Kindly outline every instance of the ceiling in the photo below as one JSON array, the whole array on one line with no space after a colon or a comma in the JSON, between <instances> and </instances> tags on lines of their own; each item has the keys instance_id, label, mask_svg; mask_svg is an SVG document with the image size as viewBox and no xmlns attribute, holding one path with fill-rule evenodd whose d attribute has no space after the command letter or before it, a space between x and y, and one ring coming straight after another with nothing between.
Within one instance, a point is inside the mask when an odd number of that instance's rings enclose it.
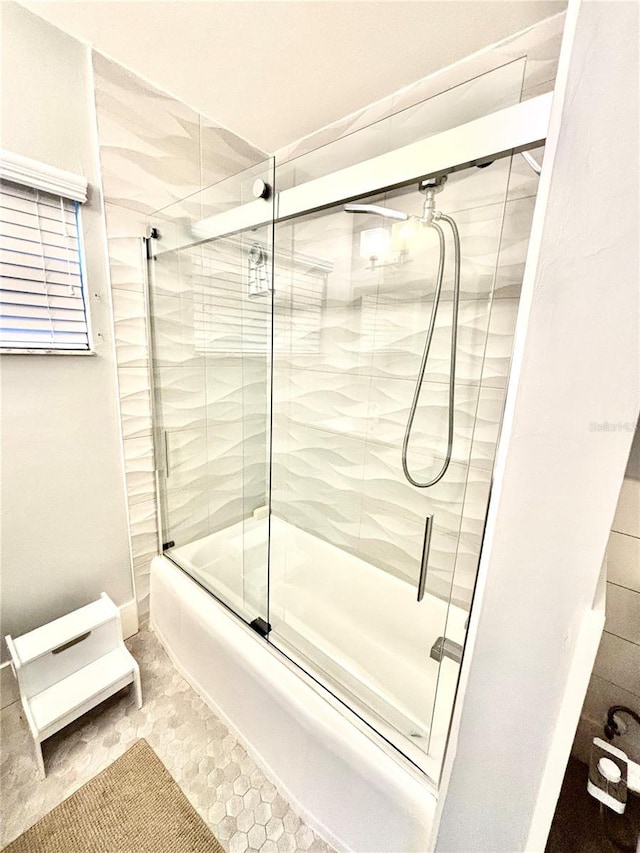
<instances>
[{"instance_id":1,"label":"ceiling","mask_svg":"<svg viewBox=\"0 0 640 853\"><path fill-rule=\"evenodd\" d=\"M83 0L79 2L48 0L21 0L22 5L103 53L270 153L285 145L404 86L565 8L565 0L297 0L221 0L173 2L169 0Z\"/></svg>"}]
</instances>

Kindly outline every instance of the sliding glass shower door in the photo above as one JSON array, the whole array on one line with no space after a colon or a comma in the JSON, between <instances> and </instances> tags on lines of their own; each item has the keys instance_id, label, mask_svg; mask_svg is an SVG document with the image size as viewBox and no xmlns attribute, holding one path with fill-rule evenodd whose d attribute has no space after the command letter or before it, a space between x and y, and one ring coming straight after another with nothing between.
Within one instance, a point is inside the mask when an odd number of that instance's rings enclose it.
<instances>
[{"instance_id":1,"label":"sliding glass shower door","mask_svg":"<svg viewBox=\"0 0 640 853\"><path fill-rule=\"evenodd\" d=\"M451 171L425 187L423 180L384 188L347 204L317 192L319 181L300 169L317 204L304 206L305 186L297 187L297 209L282 190L277 209L273 161L267 161L153 216L149 292L153 358L156 462L165 554L305 671L370 727L436 780L446 744L484 530L494 459L506 391L519 294L538 178L518 154ZM456 229L460 240L460 276L456 276ZM449 216L456 228L439 232ZM340 198L340 179L328 182Z\"/></svg>"},{"instance_id":2,"label":"sliding glass shower door","mask_svg":"<svg viewBox=\"0 0 640 853\"><path fill-rule=\"evenodd\" d=\"M268 444L272 282L273 160L268 160L154 215L151 224L156 230L151 246L149 289L154 387L156 470L158 478L164 552L248 622L268 623L267 573L268 553L269 448ZM211 218L232 213L251 200L263 211L265 224L246 232L234 232L218 238Z\"/></svg>"},{"instance_id":3,"label":"sliding glass shower door","mask_svg":"<svg viewBox=\"0 0 640 853\"><path fill-rule=\"evenodd\" d=\"M486 439L497 434L509 361L509 346L501 358L489 358L490 326L511 319L514 301L497 299L496 285L511 161L508 157L482 169L472 168L450 176L436 197L437 207L456 221L462 250L458 318L454 323L455 248L450 232L444 235L445 260L438 313L407 451L406 464L414 481L428 482L442 469L447 457L451 369L455 369L452 456L442 480L425 489L409 482L403 469L403 445L437 290L441 246L437 228L421 222L426 195L416 185L358 199L357 206L341 204L276 224L275 247L270 613L271 641L307 669L321 672L334 693L419 764L421 752L441 756L446 740L479 554L491 477ZM457 332L455 368L450 355L454 326Z\"/></svg>"}]
</instances>

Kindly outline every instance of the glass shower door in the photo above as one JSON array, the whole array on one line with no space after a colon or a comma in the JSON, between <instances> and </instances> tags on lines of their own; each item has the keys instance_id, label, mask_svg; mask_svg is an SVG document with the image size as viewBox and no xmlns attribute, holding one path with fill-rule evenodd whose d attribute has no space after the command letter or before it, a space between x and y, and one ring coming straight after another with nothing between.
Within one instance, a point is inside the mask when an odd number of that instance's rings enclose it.
<instances>
[{"instance_id":1,"label":"glass shower door","mask_svg":"<svg viewBox=\"0 0 640 853\"><path fill-rule=\"evenodd\" d=\"M508 359L487 349L492 315L507 329L514 301L494 299L511 160L504 158L483 169L473 168L450 175L435 204L458 222L462 251L452 458L443 478L430 488L418 488L403 475L403 441L437 289L439 246L437 230L401 216L421 217L425 198L416 185L358 200L358 206L377 205L377 211L349 212L343 204L276 224L273 379L272 490L270 601L271 641L307 669L319 673L331 691L436 779L424 755L437 759L443 754L456 686L490 486L489 450L500 418ZM445 233L446 257L441 302L408 450L408 468L417 482L429 481L440 471L447 454L448 406L454 302L454 244L450 233ZM381 207L397 212L391 216L379 216ZM502 326L492 338L503 342Z\"/></svg>"},{"instance_id":2,"label":"glass shower door","mask_svg":"<svg viewBox=\"0 0 640 853\"><path fill-rule=\"evenodd\" d=\"M166 555L233 610L435 780L446 745L487 510L493 460L504 402L518 298L536 183L527 173L517 186L519 160L504 159L449 174L435 205L458 223L462 249L451 453L444 476L427 489L404 476L403 440L438 290L442 295L407 452L407 469L419 484L433 479L448 456L448 409L454 317L454 241L449 231L443 237L447 259L439 287L439 232L421 221L425 197L416 184L359 198L355 207L341 203L275 221L274 164L270 160L156 214L150 224L157 229L150 266L150 310L153 350L156 463Z\"/></svg>"},{"instance_id":3,"label":"glass shower door","mask_svg":"<svg viewBox=\"0 0 640 853\"><path fill-rule=\"evenodd\" d=\"M272 296L273 160L267 160L153 215L150 224L158 236L151 241L153 257L148 268L154 388L156 467L159 485L164 553L248 622L258 619L257 627L268 622L268 590L269 397ZM253 205L255 227L239 231L233 217L247 205Z\"/></svg>"}]
</instances>

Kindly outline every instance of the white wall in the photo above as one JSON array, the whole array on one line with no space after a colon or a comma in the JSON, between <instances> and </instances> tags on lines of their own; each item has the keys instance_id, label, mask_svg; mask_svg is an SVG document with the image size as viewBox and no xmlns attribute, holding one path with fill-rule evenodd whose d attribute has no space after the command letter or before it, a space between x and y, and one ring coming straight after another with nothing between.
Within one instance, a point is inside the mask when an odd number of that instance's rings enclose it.
<instances>
[{"instance_id":1,"label":"white wall","mask_svg":"<svg viewBox=\"0 0 640 853\"><path fill-rule=\"evenodd\" d=\"M61 168L88 176L91 197L82 210L91 316L96 356L5 355L1 364L2 515L2 633L18 635L91 600L104 590L120 605L133 598L119 422L111 308L107 270L104 219L101 206L90 60L85 47L12 2L2 2L2 147Z\"/></svg>"},{"instance_id":2,"label":"white wall","mask_svg":"<svg viewBox=\"0 0 640 853\"><path fill-rule=\"evenodd\" d=\"M529 840L548 760L553 759L554 735L582 620L592 604L632 438L631 431L601 432L592 426L604 422L635 423L640 405L638 334L638 90L638 6L630 3L570 3L567 23L578 20L572 57L561 57L553 121L562 120L549 136L524 282L511 383L481 566L478 596L472 615L469 647L462 674L464 697L454 716L454 733L446 766L436 850L441 851L523 851ZM561 762L547 786L557 796L564 767ZM565 761L574 731L567 732Z\"/></svg>"}]
</instances>

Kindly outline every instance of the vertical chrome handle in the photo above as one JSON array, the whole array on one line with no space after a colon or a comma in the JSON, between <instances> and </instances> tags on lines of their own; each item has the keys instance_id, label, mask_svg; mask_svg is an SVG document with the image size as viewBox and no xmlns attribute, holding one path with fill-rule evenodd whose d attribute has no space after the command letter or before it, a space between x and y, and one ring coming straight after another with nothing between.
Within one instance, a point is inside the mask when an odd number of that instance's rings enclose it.
<instances>
[{"instance_id":1,"label":"vertical chrome handle","mask_svg":"<svg viewBox=\"0 0 640 853\"><path fill-rule=\"evenodd\" d=\"M167 430L164 430L164 440L165 462L165 476L168 480L170 473L170 466L169 443L169 434Z\"/></svg>"},{"instance_id":2,"label":"vertical chrome handle","mask_svg":"<svg viewBox=\"0 0 640 853\"><path fill-rule=\"evenodd\" d=\"M425 526L420 574L418 582L417 601L419 602L424 598L427 573L428 560L431 538L433 516L431 515L426 517L425 522Z\"/></svg>"}]
</instances>

